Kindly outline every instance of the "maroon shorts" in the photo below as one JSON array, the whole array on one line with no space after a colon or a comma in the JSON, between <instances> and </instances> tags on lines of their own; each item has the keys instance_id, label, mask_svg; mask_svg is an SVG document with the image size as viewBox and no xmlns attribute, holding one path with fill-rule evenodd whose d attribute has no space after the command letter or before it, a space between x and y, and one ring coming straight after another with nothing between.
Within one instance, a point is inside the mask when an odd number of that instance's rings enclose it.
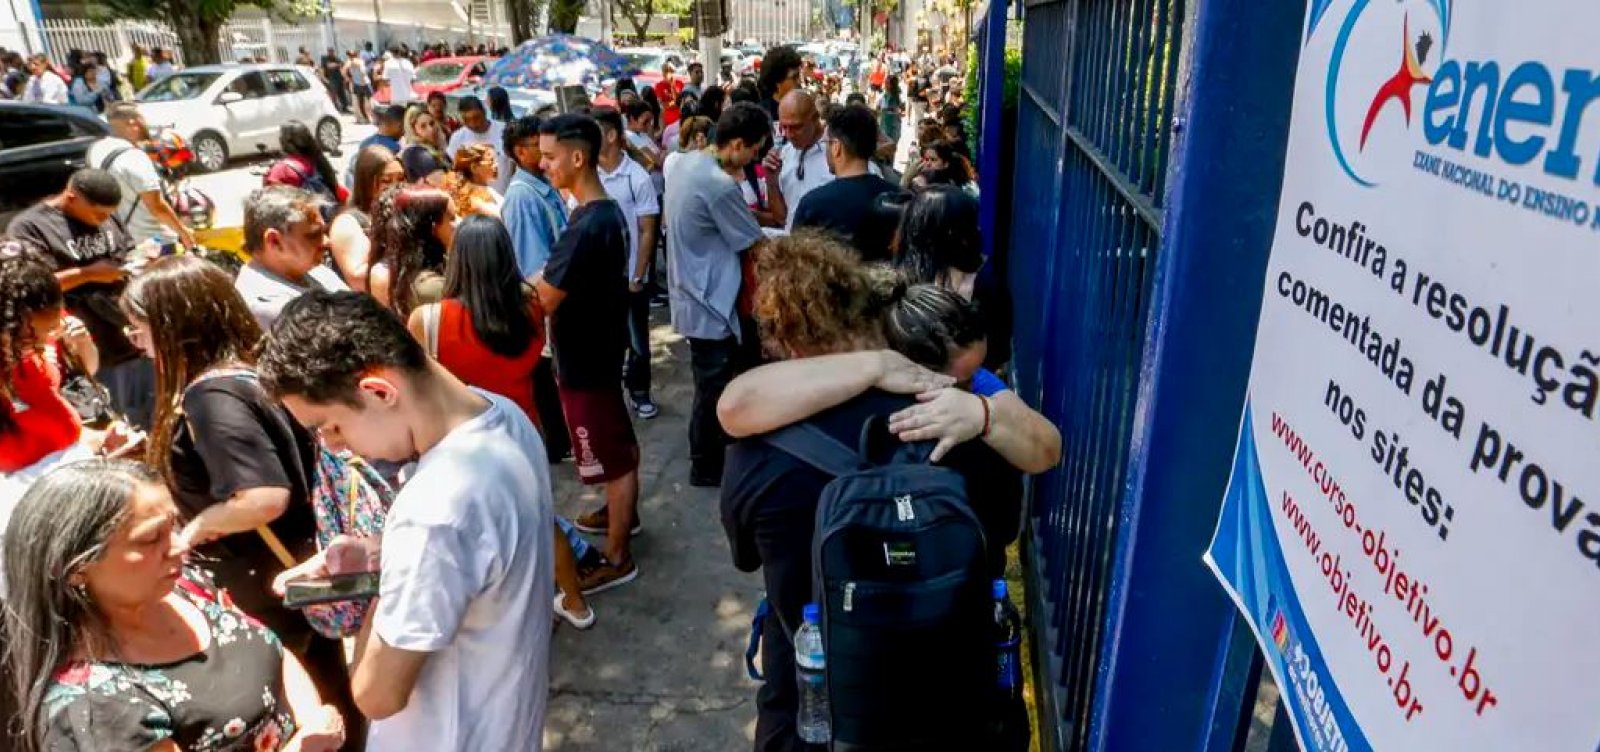
<instances>
[{"instance_id":1,"label":"maroon shorts","mask_svg":"<svg viewBox=\"0 0 1600 752\"><path fill-rule=\"evenodd\" d=\"M560 387L558 391L570 435L573 452L581 482L587 485L601 484L621 478L637 469L639 462L639 447L621 388L615 387L589 390Z\"/></svg>"}]
</instances>

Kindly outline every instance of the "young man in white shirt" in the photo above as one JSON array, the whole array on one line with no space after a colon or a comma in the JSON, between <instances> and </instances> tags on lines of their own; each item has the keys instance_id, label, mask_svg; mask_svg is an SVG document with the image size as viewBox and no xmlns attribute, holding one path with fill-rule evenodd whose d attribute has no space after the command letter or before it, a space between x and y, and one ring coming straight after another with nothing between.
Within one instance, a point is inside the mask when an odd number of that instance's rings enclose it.
<instances>
[{"instance_id":1,"label":"young man in white shirt","mask_svg":"<svg viewBox=\"0 0 1600 752\"><path fill-rule=\"evenodd\" d=\"M112 135L93 144L87 152L86 161L89 167L109 171L116 177L122 189L122 201L117 214L136 244L169 231L186 249L195 247L194 234L182 221L163 194L161 181L152 161L141 146L150 139L149 130L137 106L131 102L119 102L108 107L105 115Z\"/></svg>"},{"instance_id":2,"label":"young man in white shirt","mask_svg":"<svg viewBox=\"0 0 1600 752\"><path fill-rule=\"evenodd\" d=\"M412 86L415 76L415 67L410 60L397 49L391 49L390 53L385 56L381 76L389 84L390 104L403 105L408 104L416 98Z\"/></svg>"},{"instance_id":3,"label":"young man in white shirt","mask_svg":"<svg viewBox=\"0 0 1600 752\"><path fill-rule=\"evenodd\" d=\"M486 144L492 147L496 155L497 177L492 187L499 194L504 195L514 171L515 166L506 153L504 145L504 123L490 119L482 101L475 96L466 96L460 100L458 107L462 127L457 129L450 137L446 149L447 156L453 161L458 151L463 147L474 144Z\"/></svg>"},{"instance_id":4,"label":"young man in white shirt","mask_svg":"<svg viewBox=\"0 0 1600 752\"><path fill-rule=\"evenodd\" d=\"M629 344L624 361L623 381L633 408L641 419L652 419L660 413L651 396L649 304L651 295L647 285L658 239L660 204L657 190L650 174L623 151L625 131L620 113L613 108L604 107L595 109L592 115L602 129L602 142L597 166L599 176L608 196L617 203L627 218L629 233L629 251L628 270Z\"/></svg>"},{"instance_id":5,"label":"young man in white shirt","mask_svg":"<svg viewBox=\"0 0 1600 752\"><path fill-rule=\"evenodd\" d=\"M67 104L69 97L69 86L54 69L47 56L41 53L29 57L26 66L30 76L26 84L23 95L23 101L44 104Z\"/></svg>"},{"instance_id":6,"label":"young man in white shirt","mask_svg":"<svg viewBox=\"0 0 1600 752\"><path fill-rule=\"evenodd\" d=\"M316 291L288 303L265 341L257 367L262 383L304 425L334 449L348 448L365 457L400 462L417 459L416 470L394 501L377 551L371 539L342 539L292 576L379 569L381 586L356 645L351 687L359 709L371 719L367 752L407 750L539 752L548 693L550 626L553 611L552 502L548 463L540 435L524 412L508 399L470 388L429 357L401 320L368 295Z\"/></svg>"}]
</instances>

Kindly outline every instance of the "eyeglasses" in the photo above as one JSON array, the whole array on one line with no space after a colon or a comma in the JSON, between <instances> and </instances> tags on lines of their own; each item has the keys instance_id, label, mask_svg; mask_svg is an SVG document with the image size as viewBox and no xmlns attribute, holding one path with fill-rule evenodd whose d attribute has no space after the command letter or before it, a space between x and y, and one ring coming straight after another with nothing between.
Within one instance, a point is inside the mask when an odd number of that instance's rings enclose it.
<instances>
[{"instance_id":1,"label":"eyeglasses","mask_svg":"<svg viewBox=\"0 0 1600 752\"><path fill-rule=\"evenodd\" d=\"M796 173L797 178L802 182L806 180L805 172L806 158L811 148L820 146L824 155L832 139L824 133L819 139L810 146L804 148L800 153Z\"/></svg>"}]
</instances>

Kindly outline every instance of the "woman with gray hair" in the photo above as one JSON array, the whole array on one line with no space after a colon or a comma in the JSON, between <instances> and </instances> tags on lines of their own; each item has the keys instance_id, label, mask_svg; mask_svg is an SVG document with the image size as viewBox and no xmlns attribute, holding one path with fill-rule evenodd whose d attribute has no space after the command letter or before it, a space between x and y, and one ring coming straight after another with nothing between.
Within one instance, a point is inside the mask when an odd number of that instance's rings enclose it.
<instances>
[{"instance_id":1,"label":"woman with gray hair","mask_svg":"<svg viewBox=\"0 0 1600 752\"><path fill-rule=\"evenodd\" d=\"M267 628L233 608L226 596L184 563L188 554L178 535L177 508L160 478L139 464L125 461L93 460L61 466L37 480L18 505L4 542L4 573L9 589L4 611L4 707L12 710L18 735L7 746L25 752L62 749L150 750L161 752L200 750L334 750L344 743L343 720L333 708L323 705L306 671Z\"/></svg>"}]
</instances>

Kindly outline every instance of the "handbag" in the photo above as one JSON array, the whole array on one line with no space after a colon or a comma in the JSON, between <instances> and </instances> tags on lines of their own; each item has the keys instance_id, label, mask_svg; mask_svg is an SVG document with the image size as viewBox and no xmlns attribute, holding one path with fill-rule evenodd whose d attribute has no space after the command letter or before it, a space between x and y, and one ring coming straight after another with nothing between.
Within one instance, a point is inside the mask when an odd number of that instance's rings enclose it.
<instances>
[{"instance_id":1,"label":"handbag","mask_svg":"<svg viewBox=\"0 0 1600 752\"><path fill-rule=\"evenodd\" d=\"M103 429L120 418L113 406L113 401L109 390L89 373L69 348L63 346L54 348L66 366L59 391L63 397L71 406L84 426L98 430Z\"/></svg>"}]
</instances>

